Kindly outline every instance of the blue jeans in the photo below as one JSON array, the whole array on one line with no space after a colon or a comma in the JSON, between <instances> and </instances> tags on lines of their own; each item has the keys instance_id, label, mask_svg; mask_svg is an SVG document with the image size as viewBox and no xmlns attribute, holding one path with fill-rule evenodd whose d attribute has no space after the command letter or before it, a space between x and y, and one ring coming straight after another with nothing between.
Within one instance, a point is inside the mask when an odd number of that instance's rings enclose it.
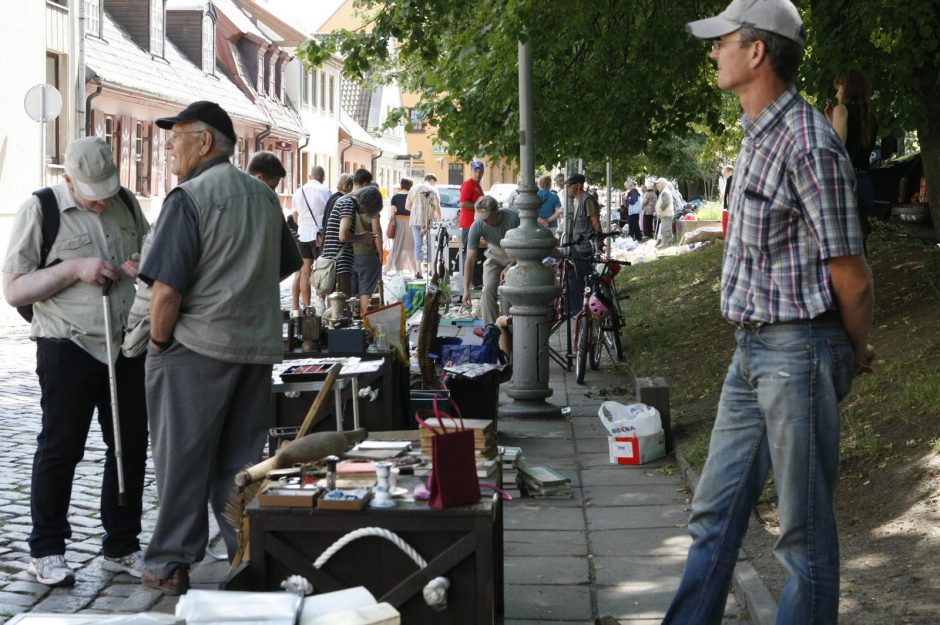
<instances>
[{"instance_id":1,"label":"blue jeans","mask_svg":"<svg viewBox=\"0 0 940 625\"><path fill-rule=\"evenodd\" d=\"M411 225L414 242L414 253L416 261L419 263L424 260L424 237L421 236L421 226Z\"/></svg>"},{"instance_id":2,"label":"blue jeans","mask_svg":"<svg viewBox=\"0 0 940 625\"><path fill-rule=\"evenodd\" d=\"M765 484L769 469L773 467L779 504L780 537L773 549L788 573L778 612L778 625L836 625L838 614L839 580L839 546L832 501L838 473L839 435L838 403L850 390L854 364L852 347L838 317L830 312L817 320L738 328L736 332L737 347L723 386L706 464L694 498L689 528L693 539L681 583L663 623L680 625L716 625L721 622L734 565L747 527L748 517Z\"/></svg>"}]
</instances>

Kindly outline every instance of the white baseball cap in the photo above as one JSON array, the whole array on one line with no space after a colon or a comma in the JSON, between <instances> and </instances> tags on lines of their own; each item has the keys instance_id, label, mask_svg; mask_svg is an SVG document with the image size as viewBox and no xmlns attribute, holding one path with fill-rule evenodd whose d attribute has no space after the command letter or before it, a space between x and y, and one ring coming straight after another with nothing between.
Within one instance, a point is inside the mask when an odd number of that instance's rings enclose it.
<instances>
[{"instance_id":1,"label":"white baseball cap","mask_svg":"<svg viewBox=\"0 0 940 625\"><path fill-rule=\"evenodd\" d=\"M802 21L796 7L788 0L733 0L720 15L688 23L685 29L693 36L700 39L716 39L746 27L772 32L795 42L801 46L805 44L802 34Z\"/></svg>"},{"instance_id":2,"label":"white baseball cap","mask_svg":"<svg viewBox=\"0 0 940 625\"><path fill-rule=\"evenodd\" d=\"M81 197L91 201L97 201L113 197L118 191L120 187L119 177L110 148L101 137L85 137L74 141L66 150L64 165L65 172L69 177Z\"/></svg>"}]
</instances>

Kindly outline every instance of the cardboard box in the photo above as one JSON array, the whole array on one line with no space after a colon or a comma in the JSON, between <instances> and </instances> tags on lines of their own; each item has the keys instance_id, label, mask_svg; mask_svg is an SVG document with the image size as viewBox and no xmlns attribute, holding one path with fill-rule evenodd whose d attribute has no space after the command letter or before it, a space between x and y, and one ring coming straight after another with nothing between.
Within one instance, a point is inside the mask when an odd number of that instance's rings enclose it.
<instances>
[{"instance_id":1,"label":"cardboard box","mask_svg":"<svg viewBox=\"0 0 940 625\"><path fill-rule=\"evenodd\" d=\"M287 486L278 482L269 482L263 487L258 496L259 504L264 507L280 507L303 508L311 509L315 507L318 496L321 491L316 487Z\"/></svg>"},{"instance_id":2,"label":"cardboard box","mask_svg":"<svg viewBox=\"0 0 940 625\"><path fill-rule=\"evenodd\" d=\"M608 436L609 448L609 458L611 464L619 464L636 465L643 464L665 457L665 432L661 430L657 433L645 436Z\"/></svg>"},{"instance_id":3,"label":"cardboard box","mask_svg":"<svg viewBox=\"0 0 940 625\"><path fill-rule=\"evenodd\" d=\"M322 498L318 499L317 504L317 509L354 511L360 510L368 503L372 496L372 491L367 489L355 489L351 491L357 495L357 499L345 500L334 500Z\"/></svg>"}]
</instances>

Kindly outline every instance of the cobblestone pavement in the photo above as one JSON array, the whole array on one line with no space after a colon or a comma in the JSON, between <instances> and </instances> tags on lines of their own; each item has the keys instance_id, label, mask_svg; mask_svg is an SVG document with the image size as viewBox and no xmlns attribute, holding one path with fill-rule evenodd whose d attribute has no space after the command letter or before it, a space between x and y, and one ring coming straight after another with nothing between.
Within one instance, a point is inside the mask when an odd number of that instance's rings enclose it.
<instances>
[{"instance_id":1,"label":"cobblestone pavement","mask_svg":"<svg viewBox=\"0 0 940 625\"><path fill-rule=\"evenodd\" d=\"M137 612L149 610L172 611L175 601L140 585L139 581L126 574L116 574L102 569L100 508L99 497L106 448L96 418L92 421L84 458L77 468L69 513L73 536L67 546L66 559L76 572L76 585L71 588L52 588L36 582L26 571L29 561L28 535L31 530L30 503L30 479L33 454L41 424L40 391L35 370L35 343L28 339L29 326L13 308L0 298L0 460L0 624L20 612ZM141 543L147 545L156 519L157 498L152 461L149 452L144 492ZM193 570L193 586L199 587L201 581L208 587L224 575L226 564L208 557L199 571ZM0 259L4 256L12 219L0 216ZM213 543L217 537L217 529L212 527Z\"/></svg>"}]
</instances>

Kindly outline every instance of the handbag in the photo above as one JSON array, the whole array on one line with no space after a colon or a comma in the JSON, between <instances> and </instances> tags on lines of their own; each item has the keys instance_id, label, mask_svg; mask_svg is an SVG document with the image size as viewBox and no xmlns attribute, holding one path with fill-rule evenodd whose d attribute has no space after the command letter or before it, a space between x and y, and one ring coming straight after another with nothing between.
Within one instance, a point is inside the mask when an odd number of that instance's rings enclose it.
<instances>
[{"instance_id":1,"label":"handbag","mask_svg":"<svg viewBox=\"0 0 940 625\"><path fill-rule=\"evenodd\" d=\"M436 430L416 413L415 417L419 424L432 433L432 468L428 486L430 492L429 505L432 509L440 510L458 506L477 503L481 497L480 486L476 470L476 463L474 451L474 432L464 427L463 419L455 402L449 401L456 411L457 419L440 411L437 406L437 396L433 401L433 414L442 431ZM453 422L453 428L448 431L445 421Z\"/></svg>"},{"instance_id":2,"label":"handbag","mask_svg":"<svg viewBox=\"0 0 940 625\"><path fill-rule=\"evenodd\" d=\"M315 261L313 265L310 282L312 287L318 292L323 292L327 293L332 292L335 285L336 275L336 259L320 256Z\"/></svg>"},{"instance_id":3,"label":"handbag","mask_svg":"<svg viewBox=\"0 0 940 625\"><path fill-rule=\"evenodd\" d=\"M389 239L394 239L396 234L397 228L397 218L393 215L389 221L386 233L386 237Z\"/></svg>"}]
</instances>

